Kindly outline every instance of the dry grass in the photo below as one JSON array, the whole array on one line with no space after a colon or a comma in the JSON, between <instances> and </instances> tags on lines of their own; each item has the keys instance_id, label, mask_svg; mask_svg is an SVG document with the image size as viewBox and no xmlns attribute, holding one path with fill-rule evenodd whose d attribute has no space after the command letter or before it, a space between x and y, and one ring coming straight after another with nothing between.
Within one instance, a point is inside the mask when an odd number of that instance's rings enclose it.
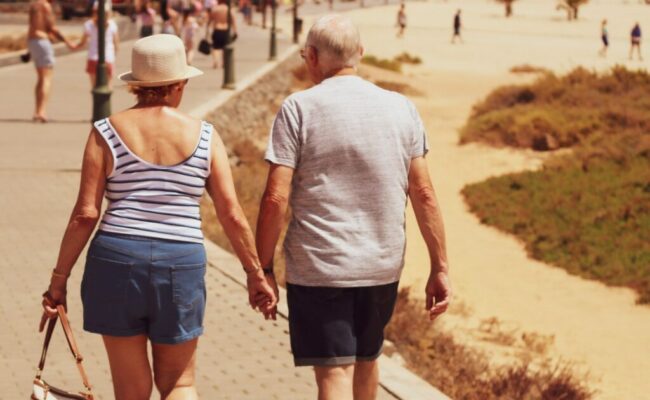
<instances>
[{"instance_id":1,"label":"dry grass","mask_svg":"<svg viewBox=\"0 0 650 400\"><path fill-rule=\"evenodd\" d=\"M523 65L519 65L511 67L510 70L511 73L520 74L531 74L548 73L550 72L547 68L529 65L530 64L521 64Z\"/></svg>"},{"instance_id":2,"label":"dry grass","mask_svg":"<svg viewBox=\"0 0 650 400\"><path fill-rule=\"evenodd\" d=\"M25 33L20 35L8 35L0 36L0 53L12 52L26 49L27 45L27 37Z\"/></svg>"},{"instance_id":3,"label":"dry grass","mask_svg":"<svg viewBox=\"0 0 650 400\"><path fill-rule=\"evenodd\" d=\"M577 377L570 365L559 363L544 362L534 365L529 361L523 361L504 367L496 367L491 365L486 355L456 342L450 334L429 321L420 303L410 299L408 289L402 289L399 294L393 318L386 331L387 338L393 342L397 350L406 361L408 367L452 398L466 400L531 400L535 399L552 400L586 400L592 398L593 394L582 382L584 377Z\"/></svg>"}]
</instances>

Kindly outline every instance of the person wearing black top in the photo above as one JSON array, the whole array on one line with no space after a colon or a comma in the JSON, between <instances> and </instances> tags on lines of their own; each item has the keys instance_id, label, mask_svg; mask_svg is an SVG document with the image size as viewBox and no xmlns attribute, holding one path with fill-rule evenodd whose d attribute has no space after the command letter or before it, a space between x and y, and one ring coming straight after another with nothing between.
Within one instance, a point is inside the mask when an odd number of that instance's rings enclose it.
<instances>
[{"instance_id":1,"label":"person wearing black top","mask_svg":"<svg viewBox=\"0 0 650 400\"><path fill-rule=\"evenodd\" d=\"M459 39L462 44L463 42L461 35L461 29L462 25L461 20L461 11L462 10L458 9L454 17L453 28L454 28L454 32L452 38L452 44L455 43L457 38Z\"/></svg>"}]
</instances>

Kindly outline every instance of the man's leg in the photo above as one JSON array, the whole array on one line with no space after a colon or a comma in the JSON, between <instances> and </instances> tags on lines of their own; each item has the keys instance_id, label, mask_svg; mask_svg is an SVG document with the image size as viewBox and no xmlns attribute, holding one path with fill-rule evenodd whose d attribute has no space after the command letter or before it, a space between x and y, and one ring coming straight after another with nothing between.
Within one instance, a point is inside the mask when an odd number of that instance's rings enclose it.
<instances>
[{"instance_id":1,"label":"man's leg","mask_svg":"<svg viewBox=\"0 0 650 400\"><path fill-rule=\"evenodd\" d=\"M354 364L342 366L318 366L314 367L315 375L318 388L318 400L352 400L357 398L353 396L353 386Z\"/></svg>"},{"instance_id":2,"label":"man's leg","mask_svg":"<svg viewBox=\"0 0 650 400\"><path fill-rule=\"evenodd\" d=\"M354 400L376 400L379 381L379 369L377 360L373 360L371 361L357 361L354 367L353 388Z\"/></svg>"},{"instance_id":3,"label":"man's leg","mask_svg":"<svg viewBox=\"0 0 650 400\"><path fill-rule=\"evenodd\" d=\"M37 83L35 89L36 100L35 117L43 119L46 119L46 113L45 109L49 97L51 86L51 82L53 71L53 67L37 67Z\"/></svg>"}]
</instances>

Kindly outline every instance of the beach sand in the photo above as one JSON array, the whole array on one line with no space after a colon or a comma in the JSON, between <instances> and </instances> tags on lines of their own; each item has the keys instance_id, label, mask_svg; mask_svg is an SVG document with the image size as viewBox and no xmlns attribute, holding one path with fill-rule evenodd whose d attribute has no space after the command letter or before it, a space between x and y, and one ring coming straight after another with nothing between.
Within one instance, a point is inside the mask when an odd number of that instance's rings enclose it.
<instances>
[{"instance_id":1,"label":"beach sand","mask_svg":"<svg viewBox=\"0 0 650 400\"><path fill-rule=\"evenodd\" d=\"M458 130L465 122L473 104L498 86L532 78L508 73L512 66L523 64L545 67L558 72L565 72L578 65L600 70L619 64L632 68L648 68L648 62L628 61L628 35L634 21L650 21L650 8L632 1L594 1L581 8L580 21L570 22L549 0L531 0L514 3L514 17L508 20L503 17L503 6L486 0L436 1L407 3L409 24L404 39L395 38L396 6L355 11L349 14L360 28L367 54L390 58L404 51L424 59L421 66L406 69L403 79L427 94L423 97L413 97L428 129L431 151L427 158L445 220L452 282L455 290L455 306L440 322L465 343L488 350L493 361L507 360L508 347L484 342L478 329L480 322L493 317L520 333L533 332L554 339L547 355L575 364L580 371L589 371L589 383L600 399L650 399L650 306L635 305L635 292L625 288L615 288L567 274L564 270L529 259L522 245L513 237L481 224L468 210L460 194L463 186L492 176L541 166L542 156L531 152L490 148L478 145L458 146ZM409 210L407 227L409 239L402 284L413 286L412 294L422 295L428 272L428 254L418 232L413 214ZM464 45L450 45L452 14L462 5L464 20ZM609 18L611 48L607 59L598 56L600 20Z\"/></svg>"}]
</instances>

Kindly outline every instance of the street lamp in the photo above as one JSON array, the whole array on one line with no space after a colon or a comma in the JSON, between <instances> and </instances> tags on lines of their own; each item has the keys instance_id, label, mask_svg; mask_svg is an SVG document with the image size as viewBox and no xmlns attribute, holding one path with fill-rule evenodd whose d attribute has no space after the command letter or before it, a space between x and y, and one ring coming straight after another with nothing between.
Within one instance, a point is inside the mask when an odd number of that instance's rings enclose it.
<instances>
[{"instance_id":1,"label":"street lamp","mask_svg":"<svg viewBox=\"0 0 650 400\"><path fill-rule=\"evenodd\" d=\"M97 23L98 27L98 61L96 69L96 80L95 85L92 91L93 97L93 121L108 117L111 113L110 97L112 92L108 85L108 73L105 58L105 42L106 20L106 9L105 11L106 0L98 0L98 19Z\"/></svg>"},{"instance_id":2,"label":"street lamp","mask_svg":"<svg viewBox=\"0 0 650 400\"><path fill-rule=\"evenodd\" d=\"M227 7L227 38L226 45L223 50L224 64L224 78L222 87L226 89L235 89L234 53L234 49L232 37L232 15L231 10L232 4L232 0L228 0Z\"/></svg>"},{"instance_id":3,"label":"street lamp","mask_svg":"<svg viewBox=\"0 0 650 400\"><path fill-rule=\"evenodd\" d=\"M272 14L271 28L270 37L270 41L269 60L274 61L277 57L277 39L276 24L276 20L277 0L271 0Z\"/></svg>"}]
</instances>

